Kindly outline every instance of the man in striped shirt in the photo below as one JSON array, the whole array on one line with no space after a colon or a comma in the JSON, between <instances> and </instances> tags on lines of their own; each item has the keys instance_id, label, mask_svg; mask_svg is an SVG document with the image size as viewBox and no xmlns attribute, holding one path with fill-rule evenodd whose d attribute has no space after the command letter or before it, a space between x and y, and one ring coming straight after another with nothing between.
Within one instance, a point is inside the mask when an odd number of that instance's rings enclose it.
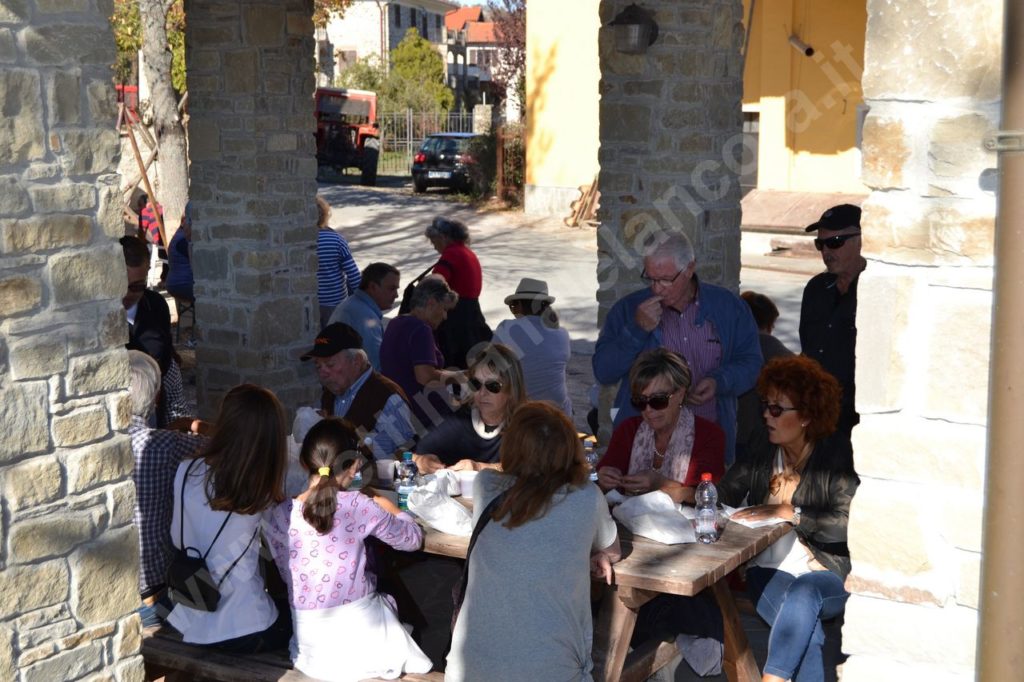
<instances>
[{"instance_id":1,"label":"man in striped shirt","mask_svg":"<svg viewBox=\"0 0 1024 682\"><path fill-rule=\"evenodd\" d=\"M361 281L361 274L345 238L329 226L330 207L324 199L317 197L317 204L319 212L317 246L318 265L317 274L321 329L326 326L335 308L358 289Z\"/></svg>"},{"instance_id":2,"label":"man in striped shirt","mask_svg":"<svg viewBox=\"0 0 1024 682\"><path fill-rule=\"evenodd\" d=\"M733 463L735 447L737 397L753 386L763 363L756 325L749 308L737 295L722 287L700 282L695 273L694 247L683 233L661 239L645 250L642 280L648 286L621 299L611 308L597 342L593 362L594 377L602 384L621 382L615 402L615 424L638 413L630 402L630 386L625 379L634 360L642 351L658 347L665 347L682 355L691 368L693 383L686 400L695 414L716 422L726 433L725 462Z\"/></svg>"}]
</instances>

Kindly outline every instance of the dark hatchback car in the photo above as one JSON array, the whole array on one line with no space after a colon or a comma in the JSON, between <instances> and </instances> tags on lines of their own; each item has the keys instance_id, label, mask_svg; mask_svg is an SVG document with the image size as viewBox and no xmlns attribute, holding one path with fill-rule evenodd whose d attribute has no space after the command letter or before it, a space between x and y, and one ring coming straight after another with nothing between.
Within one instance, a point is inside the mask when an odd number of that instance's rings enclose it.
<instances>
[{"instance_id":1,"label":"dark hatchback car","mask_svg":"<svg viewBox=\"0 0 1024 682\"><path fill-rule=\"evenodd\" d=\"M471 133L436 133L428 136L414 157L411 173L415 192L425 192L428 187L447 187L461 191L467 191L473 188L473 171L476 161L471 154L470 148L473 140L481 136Z\"/></svg>"}]
</instances>

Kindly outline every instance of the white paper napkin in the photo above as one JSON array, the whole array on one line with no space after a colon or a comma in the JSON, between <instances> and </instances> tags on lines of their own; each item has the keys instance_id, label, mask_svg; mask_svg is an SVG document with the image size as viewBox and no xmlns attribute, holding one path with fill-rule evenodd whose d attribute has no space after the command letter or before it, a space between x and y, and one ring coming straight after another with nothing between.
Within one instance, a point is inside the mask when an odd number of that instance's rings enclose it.
<instances>
[{"instance_id":1,"label":"white paper napkin","mask_svg":"<svg viewBox=\"0 0 1024 682\"><path fill-rule=\"evenodd\" d=\"M692 524L668 495L660 491L654 491L643 495L626 498L612 510L613 516L634 534L648 538L664 544L673 544L692 543L696 541L696 535Z\"/></svg>"}]
</instances>

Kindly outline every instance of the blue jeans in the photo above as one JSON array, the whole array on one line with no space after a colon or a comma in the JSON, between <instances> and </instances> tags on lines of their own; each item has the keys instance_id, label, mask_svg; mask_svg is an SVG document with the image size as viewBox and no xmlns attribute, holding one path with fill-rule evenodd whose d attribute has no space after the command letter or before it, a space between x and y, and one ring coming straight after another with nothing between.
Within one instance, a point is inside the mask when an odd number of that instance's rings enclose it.
<instances>
[{"instance_id":1,"label":"blue jeans","mask_svg":"<svg viewBox=\"0 0 1024 682\"><path fill-rule=\"evenodd\" d=\"M822 653L825 637L821 621L835 617L842 613L849 595L845 590L842 579L830 571L815 571L796 577L786 572L754 566L747 571L748 589L755 601L758 614L771 626L767 661L763 672L799 682L820 682L825 679Z\"/></svg>"}]
</instances>

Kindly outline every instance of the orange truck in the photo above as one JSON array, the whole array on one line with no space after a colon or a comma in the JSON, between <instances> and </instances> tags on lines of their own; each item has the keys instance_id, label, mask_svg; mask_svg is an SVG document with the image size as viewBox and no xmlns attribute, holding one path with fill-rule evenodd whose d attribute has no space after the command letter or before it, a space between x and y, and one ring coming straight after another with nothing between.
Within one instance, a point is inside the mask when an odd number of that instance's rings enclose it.
<instances>
[{"instance_id":1,"label":"orange truck","mask_svg":"<svg viewBox=\"0 0 1024 682\"><path fill-rule=\"evenodd\" d=\"M361 184L371 186L376 184L380 145L379 127L376 116L377 97L374 92L352 89L320 87L315 90L316 142L318 166L330 168L339 173L348 168L358 168L361 173Z\"/></svg>"}]
</instances>

